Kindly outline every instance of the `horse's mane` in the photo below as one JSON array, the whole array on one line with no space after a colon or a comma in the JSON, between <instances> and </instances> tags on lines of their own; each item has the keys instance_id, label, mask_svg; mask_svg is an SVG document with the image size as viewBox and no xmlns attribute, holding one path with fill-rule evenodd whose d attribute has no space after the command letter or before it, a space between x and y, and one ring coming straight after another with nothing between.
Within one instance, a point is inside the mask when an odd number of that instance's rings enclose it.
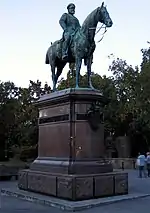
<instances>
[{"instance_id":1,"label":"horse's mane","mask_svg":"<svg viewBox=\"0 0 150 213\"><path fill-rule=\"evenodd\" d=\"M82 29L88 24L90 23L91 19L93 19L95 15L98 11L100 8L99 6L98 8L97 8L94 10L87 16L82 25Z\"/></svg>"}]
</instances>

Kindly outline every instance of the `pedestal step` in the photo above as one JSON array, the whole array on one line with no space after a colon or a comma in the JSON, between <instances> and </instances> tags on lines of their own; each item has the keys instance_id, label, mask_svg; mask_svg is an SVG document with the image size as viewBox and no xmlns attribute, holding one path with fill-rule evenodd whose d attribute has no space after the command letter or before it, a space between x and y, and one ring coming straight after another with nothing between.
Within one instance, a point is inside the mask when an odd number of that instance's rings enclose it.
<instances>
[{"instance_id":1,"label":"pedestal step","mask_svg":"<svg viewBox=\"0 0 150 213\"><path fill-rule=\"evenodd\" d=\"M70 163L69 159L62 159L58 158L54 160L53 160L50 158L44 159L46 158L37 158L30 166L30 170L35 171L46 172L51 173L68 174L81 175L90 174L109 173L113 171L113 169L112 164L104 159L100 159L100 158L96 160L92 159L88 160L81 160L71 161Z\"/></svg>"},{"instance_id":2,"label":"pedestal step","mask_svg":"<svg viewBox=\"0 0 150 213\"><path fill-rule=\"evenodd\" d=\"M117 195L128 194L128 174L126 173L115 172L109 173L98 174L88 175L69 175L53 174L46 172L35 171L27 170L22 170L19 174L19 180L18 187L24 190L36 192L57 197L76 201L108 196L113 196Z\"/></svg>"}]
</instances>

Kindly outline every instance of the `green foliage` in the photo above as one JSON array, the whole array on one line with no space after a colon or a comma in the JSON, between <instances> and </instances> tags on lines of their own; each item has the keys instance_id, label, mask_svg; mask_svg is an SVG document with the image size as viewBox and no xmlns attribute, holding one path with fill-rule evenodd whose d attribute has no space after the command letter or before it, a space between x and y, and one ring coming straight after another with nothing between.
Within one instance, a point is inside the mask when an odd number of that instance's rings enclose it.
<instances>
[{"instance_id":1,"label":"green foliage","mask_svg":"<svg viewBox=\"0 0 150 213\"><path fill-rule=\"evenodd\" d=\"M38 146L36 145L34 146L30 146L23 149L20 154L20 159L23 161L31 160L31 161L37 157L38 155Z\"/></svg>"},{"instance_id":2,"label":"green foliage","mask_svg":"<svg viewBox=\"0 0 150 213\"><path fill-rule=\"evenodd\" d=\"M33 102L37 100L41 95L46 93L50 93L51 91L50 87L46 83L43 88L38 80L37 82L30 81L29 88L23 88L17 87L11 82L1 82L0 85L0 142L1 140L0 147L0 160L4 160L9 153L3 150L9 150L14 144L20 147L26 145L33 145L37 143L38 139L38 125L37 120L38 112L37 108L34 107Z\"/></svg>"}]
</instances>

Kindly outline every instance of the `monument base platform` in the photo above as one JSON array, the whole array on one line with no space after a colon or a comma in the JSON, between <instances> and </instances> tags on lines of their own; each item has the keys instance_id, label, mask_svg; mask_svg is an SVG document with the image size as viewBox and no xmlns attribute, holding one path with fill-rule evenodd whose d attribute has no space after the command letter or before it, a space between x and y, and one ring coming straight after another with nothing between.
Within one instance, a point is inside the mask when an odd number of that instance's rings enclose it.
<instances>
[{"instance_id":1,"label":"monument base platform","mask_svg":"<svg viewBox=\"0 0 150 213\"><path fill-rule=\"evenodd\" d=\"M28 170L22 170L19 174L19 178L18 187L23 190L35 192L47 195L55 196L56 197L74 201L90 199L101 197L112 196L119 195L128 194L128 174L126 173L116 172L96 174L82 175L53 174L48 172L44 172Z\"/></svg>"}]
</instances>

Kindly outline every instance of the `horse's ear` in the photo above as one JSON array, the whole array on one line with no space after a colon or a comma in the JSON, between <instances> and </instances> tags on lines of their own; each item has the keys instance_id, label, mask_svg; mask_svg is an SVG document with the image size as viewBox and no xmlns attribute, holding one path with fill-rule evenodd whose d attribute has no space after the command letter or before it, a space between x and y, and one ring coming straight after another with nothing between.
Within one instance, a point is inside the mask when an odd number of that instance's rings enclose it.
<instances>
[{"instance_id":1,"label":"horse's ear","mask_svg":"<svg viewBox=\"0 0 150 213\"><path fill-rule=\"evenodd\" d=\"M105 6L104 5L104 2L103 1L101 7Z\"/></svg>"}]
</instances>

